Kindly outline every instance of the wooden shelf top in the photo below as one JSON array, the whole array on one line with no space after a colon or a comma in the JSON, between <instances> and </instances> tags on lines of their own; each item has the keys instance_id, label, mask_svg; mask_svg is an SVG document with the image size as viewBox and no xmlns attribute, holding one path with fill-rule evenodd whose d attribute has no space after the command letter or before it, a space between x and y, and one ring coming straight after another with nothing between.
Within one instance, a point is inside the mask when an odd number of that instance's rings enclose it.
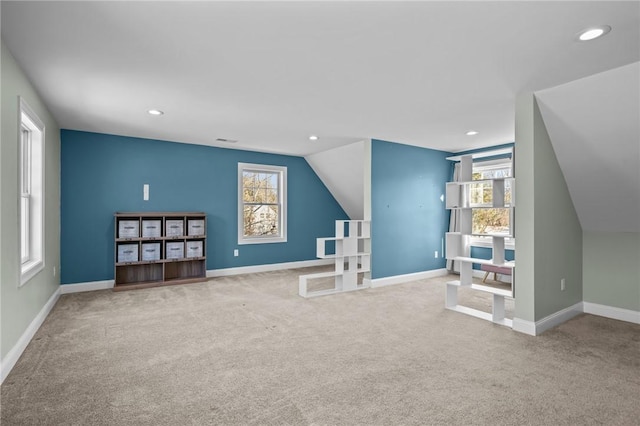
<instances>
[{"instance_id":1,"label":"wooden shelf top","mask_svg":"<svg viewBox=\"0 0 640 426\"><path fill-rule=\"evenodd\" d=\"M136 216L145 217L159 217L163 216L172 217L201 216L206 216L206 213L202 212L116 212L113 216L120 217L132 217Z\"/></svg>"},{"instance_id":2,"label":"wooden shelf top","mask_svg":"<svg viewBox=\"0 0 640 426\"><path fill-rule=\"evenodd\" d=\"M143 241L141 242L168 241L191 240L206 239L206 235L189 235L185 236L181 236L147 237L140 237L120 238L116 238L115 241L119 243L126 242L134 242Z\"/></svg>"}]
</instances>

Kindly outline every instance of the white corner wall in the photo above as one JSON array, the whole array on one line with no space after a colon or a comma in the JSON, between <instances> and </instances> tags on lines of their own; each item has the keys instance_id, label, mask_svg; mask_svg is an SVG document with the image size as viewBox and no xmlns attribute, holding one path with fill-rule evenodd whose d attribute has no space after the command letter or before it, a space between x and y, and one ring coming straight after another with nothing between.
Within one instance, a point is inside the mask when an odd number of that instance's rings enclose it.
<instances>
[{"instance_id":1,"label":"white corner wall","mask_svg":"<svg viewBox=\"0 0 640 426\"><path fill-rule=\"evenodd\" d=\"M578 312L573 307L582 302L582 229L565 180L535 98L532 93L525 93L517 97L516 118L516 161L515 172L517 193L516 224L516 318L533 323L566 310ZM560 283L563 278L566 282L566 289L562 291Z\"/></svg>"},{"instance_id":2,"label":"white corner wall","mask_svg":"<svg viewBox=\"0 0 640 426\"><path fill-rule=\"evenodd\" d=\"M25 340L25 336L38 328L40 318L44 319L48 307L52 307L59 290L59 274L54 277L53 268L59 271L60 245L60 130L57 124L3 42L1 46L1 114L0 185L2 202L0 206L0 302L1 306L0 321L0 355L3 379L6 374L21 352L17 350ZM19 229L18 158L19 96L23 98L45 124L45 225L44 269L20 288Z\"/></svg>"},{"instance_id":3,"label":"white corner wall","mask_svg":"<svg viewBox=\"0 0 640 426\"><path fill-rule=\"evenodd\" d=\"M626 232L601 232L585 231L583 235L583 293L585 302L633 311L640 313L640 233Z\"/></svg>"},{"instance_id":4,"label":"white corner wall","mask_svg":"<svg viewBox=\"0 0 640 426\"><path fill-rule=\"evenodd\" d=\"M364 185L365 141L355 143L314 154L305 157L305 159L348 215L351 220L364 220Z\"/></svg>"}]
</instances>

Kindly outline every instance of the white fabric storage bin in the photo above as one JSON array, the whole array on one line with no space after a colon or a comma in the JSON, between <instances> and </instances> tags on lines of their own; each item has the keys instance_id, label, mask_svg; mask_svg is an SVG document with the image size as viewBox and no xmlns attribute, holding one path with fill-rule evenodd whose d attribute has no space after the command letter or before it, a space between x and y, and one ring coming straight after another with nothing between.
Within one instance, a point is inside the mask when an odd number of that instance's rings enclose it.
<instances>
[{"instance_id":1,"label":"white fabric storage bin","mask_svg":"<svg viewBox=\"0 0 640 426\"><path fill-rule=\"evenodd\" d=\"M138 244L119 244L117 248L118 252L117 259L118 263L129 262L138 262Z\"/></svg>"},{"instance_id":2,"label":"white fabric storage bin","mask_svg":"<svg viewBox=\"0 0 640 426\"><path fill-rule=\"evenodd\" d=\"M183 219L167 219L165 225L165 236L169 237L180 236L184 236L184 223Z\"/></svg>"},{"instance_id":3,"label":"white fabric storage bin","mask_svg":"<svg viewBox=\"0 0 640 426\"><path fill-rule=\"evenodd\" d=\"M203 255L203 242L201 241L187 241L186 244L186 257L189 258L195 258L202 257Z\"/></svg>"},{"instance_id":4,"label":"white fabric storage bin","mask_svg":"<svg viewBox=\"0 0 640 426\"><path fill-rule=\"evenodd\" d=\"M166 242L166 259L180 259L184 258L184 242Z\"/></svg>"},{"instance_id":5,"label":"white fabric storage bin","mask_svg":"<svg viewBox=\"0 0 640 426\"><path fill-rule=\"evenodd\" d=\"M118 238L139 238L139 220L118 220Z\"/></svg>"},{"instance_id":6,"label":"white fabric storage bin","mask_svg":"<svg viewBox=\"0 0 640 426\"><path fill-rule=\"evenodd\" d=\"M204 223L205 221L201 219L189 219L188 222L188 235L191 236L203 236L205 233L205 227Z\"/></svg>"},{"instance_id":7,"label":"white fabric storage bin","mask_svg":"<svg viewBox=\"0 0 640 426\"><path fill-rule=\"evenodd\" d=\"M157 238L161 237L161 230L162 224L161 226L162 220L142 220L142 237L144 238L153 237Z\"/></svg>"},{"instance_id":8,"label":"white fabric storage bin","mask_svg":"<svg viewBox=\"0 0 640 426\"><path fill-rule=\"evenodd\" d=\"M142 261L155 261L160 260L160 256L161 244L159 243L142 243Z\"/></svg>"}]
</instances>

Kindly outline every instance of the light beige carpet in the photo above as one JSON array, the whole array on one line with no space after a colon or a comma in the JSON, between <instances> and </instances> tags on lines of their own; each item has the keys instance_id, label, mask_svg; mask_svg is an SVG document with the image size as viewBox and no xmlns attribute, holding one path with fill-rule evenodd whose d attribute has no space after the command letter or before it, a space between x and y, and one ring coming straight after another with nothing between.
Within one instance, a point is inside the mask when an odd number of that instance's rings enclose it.
<instances>
[{"instance_id":1,"label":"light beige carpet","mask_svg":"<svg viewBox=\"0 0 640 426\"><path fill-rule=\"evenodd\" d=\"M63 295L1 388L1 425L143 425L226 424L305 425L315 424L364 425L455 424L464 425L637 425L640 418L640 326L584 314L536 338L443 308L446 277L311 299L297 297L297 276L309 270L293 270L214 279L205 283L123 292L103 291ZM462 293L461 302L475 308L490 310L490 297Z\"/></svg>"}]
</instances>

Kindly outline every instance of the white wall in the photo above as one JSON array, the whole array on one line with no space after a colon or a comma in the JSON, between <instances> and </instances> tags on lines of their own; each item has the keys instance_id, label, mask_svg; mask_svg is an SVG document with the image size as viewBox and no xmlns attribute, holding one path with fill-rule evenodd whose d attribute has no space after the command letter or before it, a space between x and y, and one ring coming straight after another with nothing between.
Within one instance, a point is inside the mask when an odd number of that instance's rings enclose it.
<instances>
[{"instance_id":1,"label":"white wall","mask_svg":"<svg viewBox=\"0 0 640 426\"><path fill-rule=\"evenodd\" d=\"M601 232L585 231L583 235L583 285L584 301L592 303L640 312L640 233L626 232Z\"/></svg>"},{"instance_id":2,"label":"white wall","mask_svg":"<svg viewBox=\"0 0 640 426\"><path fill-rule=\"evenodd\" d=\"M347 214L353 220L362 220L364 216L364 166L365 144L363 140L355 143L310 155L305 157L306 160Z\"/></svg>"},{"instance_id":3,"label":"white wall","mask_svg":"<svg viewBox=\"0 0 640 426\"><path fill-rule=\"evenodd\" d=\"M1 328L0 355L4 365L5 357L16 345L31 323L35 319L51 297L59 288L58 276L53 275L54 266L59 272L60 221L60 129L2 41L1 50L1 108L0 185L2 202L0 206L0 256L1 260L0 279ZM45 268L20 288L19 229L18 159L19 96L24 98L29 105L45 124L45 243L44 254Z\"/></svg>"},{"instance_id":4,"label":"white wall","mask_svg":"<svg viewBox=\"0 0 640 426\"><path fill-rule=\"evenodd\" d=\"M515 274L516 304L516 317L528 321L537 321L582 302L582 229L565 180L535 98L532 93L525 93L517 97L516 118L516 164L515 168L517 203L515 223L516 229L516 270ZM566 290L561 290L560 281L566 279Z\"/></svg>"}]
</instances>

